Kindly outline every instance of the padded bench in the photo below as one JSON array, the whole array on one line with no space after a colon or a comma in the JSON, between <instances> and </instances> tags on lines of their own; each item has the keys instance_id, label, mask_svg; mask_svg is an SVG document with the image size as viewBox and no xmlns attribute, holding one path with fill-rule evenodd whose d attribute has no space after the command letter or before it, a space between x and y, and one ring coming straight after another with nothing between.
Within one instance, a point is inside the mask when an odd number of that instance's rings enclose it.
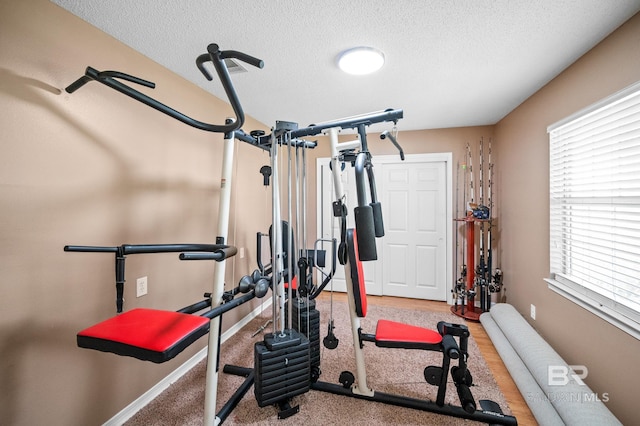
<instances>
[{"instance_id":1,"label":"padded bench","mask_svg":"<svg viewBox=\"0 0 640 426\"><path fill-rule=\"evenodd\" d=\"M540 425L622 425L618 420L588 386L571 381L565 385L549 384L549 366L562 366L568 370L568 365L560 356L531 326L517 311L512 305L501 303L492 306L490 312L483 313L480 317L480 321L536 419Z\"/></svg>"},{"instance_id":2,"label":"padded bench","mask_svg":"<svg viewBox=\"0 0 640 426\"><path fill-rule=\"evenodd\" d=\"M118 355L135 357L139 359L156 363L161 363L172 359L190 345L209 331L210 318L178 312L139 308L118 315L81 331L77 335L77 343L79 347L114 353Z\"/></svg>"}]
</instances>

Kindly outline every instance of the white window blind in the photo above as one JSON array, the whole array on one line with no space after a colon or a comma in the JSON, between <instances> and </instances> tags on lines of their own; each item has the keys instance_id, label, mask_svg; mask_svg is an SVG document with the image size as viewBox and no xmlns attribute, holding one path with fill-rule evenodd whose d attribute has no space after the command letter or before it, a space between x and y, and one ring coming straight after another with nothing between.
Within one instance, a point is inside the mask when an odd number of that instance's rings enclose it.
<instances>
[{"instance_id":1,"label":"white window blind","mask_svg":"<svg viewBox=\"0 0 640 426\"><path fill-rule=\"evenodd\" d=\"M550 287L640 339L640 82L549 127L550 145L550 262L551 268Z\"/></svg>"}]
</instances>

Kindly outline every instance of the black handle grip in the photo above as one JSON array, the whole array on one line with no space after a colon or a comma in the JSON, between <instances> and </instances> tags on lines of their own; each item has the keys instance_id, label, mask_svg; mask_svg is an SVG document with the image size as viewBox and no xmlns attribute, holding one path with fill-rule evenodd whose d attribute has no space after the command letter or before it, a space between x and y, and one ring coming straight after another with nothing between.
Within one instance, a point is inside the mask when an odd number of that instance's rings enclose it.
<instances>
[{"instance_id":1,"label":"black handle grip","mask_svg":"<svg viewBox=\"0 0 640 426\"><path fill-rule=\"evenodd\" d=\"M219 261L224 260L224 253L220 252L208 253L199 252L195 253L182 253L178 256L180 260L214 260Z\"/></svg>"},{"instance_id":2,"label":"black handle grip","mask_svg":"<svg viewBox=\"0 0 640 426\"><path fill-rule=\"evenodd\" d=\"M212 61L212 52L215 54L219 54L220 59L225 59L230 58L237 59L261 69L264 67L264 61L239 51L231 50L223 51L219 51L219 46L216 44L211 44L208 48L208 53L203 54L198 56L196 60L196 64L198 68L207 80L211 81L213 79L211 75L204 66L204 63Z\"/></svg>"},{"instance_id":3,"label":"black handle grip","mask_svg":"<svg viewBox=\"0 0 640 426\"><path fill-rule=\"evenodd\" d=\"M196 59L196 65L197 67L208 81L212 81L213 79L212 75L209 72L204 66L204 63L211 61L211 56L207 53L199 55Z\"/></svg>"},{"instance_id":4,"label":"black handle grip","mask_svg":"<svg viewBox=\"0 0 640 426\"><path fill-rule=\"evenodd\" d=\"M85 75L84 75L78 79L74 82L65 88L66 93L72 93L74 92L89 82L93 79Z\"/></svg>"},{"instance_id":5,"label":"black handle grip","mask_svg":"<svg viewBox=\"0 0 640 426\"><path fill-rule=\"evenodd\" d=\"M239 51L232 50L228 50L221 53L221 56L223 59L228 58L232 58L240 60L248 64L261 69L264 67L264 61Z\"/></svg>"},{"instance_id":6,"label":"black handle grip","mask_svg":"<svg viewBox=\"0 0 640 426\"><path fill-rule=\"evenodd\" d=\"M137 77L124 73L117 71L105 71L99 72L88 66L87 71L87 75L93 74L97 77L106 78L104 77L116 78L124 80L147 87L154 89L157 86L153 82Z\"/></svg>"},{"instance_id":7,"label":"black handle grip","mask_svg":"<svg viewBox=\"0 0 640 426\"><path fill-rule=\"evenodd\" d=\"M64 89L69 93L73 93L87 83L94 80L99 81L102 79L117 78L135 83L150 88L155 88L155 83L124 73L117 71L103 71L101 72L91 67L87 67L84 75Z\"/></svg>"},{"instance_id":8,"label":"black handle grip","mask_svg":"<svg viewBox=\"0 0 640 426\"><path fill-rule=\"evenodd\" d=\"M212 260L221 261L233 256L237 255L237 248L234 246L227 246L211 252L199 252L181 253L179 256L180 260Z\"/></svg>"},{"instance_id":9,"label":"black handle grip","mask_svg":"<svg viewBox=\"0 0 640 426\"><path fill-rule=\"evenodd\" d=\"M233 246L217 244L150 244L132 245L126 244L122 246L124 254L162 253L183 252L216 252Z\"/></svg>"},{"instance_id":10,"label":"black handle grip","mask_svg":"<svg viewBox=\"0 0 640 426\"><path fill-rule=\"evenodd\" d=\"M118 251L119 247L91 246L82 246L68 245L64 247L64 252L95 252L110 253L114 253Z\"/></svg>"}]
</instances>

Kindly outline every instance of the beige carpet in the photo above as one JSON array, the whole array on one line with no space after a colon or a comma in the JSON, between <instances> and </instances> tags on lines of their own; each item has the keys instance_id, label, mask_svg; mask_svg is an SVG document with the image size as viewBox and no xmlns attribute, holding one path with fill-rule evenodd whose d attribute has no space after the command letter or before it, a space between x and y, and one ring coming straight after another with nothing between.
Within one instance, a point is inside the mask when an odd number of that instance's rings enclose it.
<instances>
[{"instance_id":1,"label":"beige carpet","mask_svg":"<svg viewBox=\"0 0 640 426\"><path fill-rule=\"evenodd\" d=\"M471 425L479 423L416 410L361 400L312 390L306 394L295 397L291 405L300 405L300 412L288 419L278 420L276 407L258 408L252 387L224 423L226 425L335 425L348 423L352 425ZM369 387L377 391L435 401L437 388L426 383L422 372L427 365L441 365L441 353L427 351L377 348L373 343L365 343L365 355ZM126 425L199 425L203 424L205 375L206 365L203 361L128 421ZM321 381L337 383L341 371L348 370L355 373L355 363L353 359L353 343L350 331L346 302L333 302L333 315L336 327L334 331L340 342L336 350L328 350L321 345ZM252 339L252 334L270 318L271 309L267 309L263 315L253 320L238 333L221 346L221 365L230 364L246 367L253 367L253 345L262 339L262 333ZM374 333L377 319L382 318L432 328L441 320L458 323L462 320L450 313L435 313L370 305L368 315L362 322L363 332ZM469 355L468 366L473 378L472 392L477 404L480 399L490 399L498 403L506 414L511 414L506 402L471 336L469 343ZM245 379L221 373L218 388L218 410ZM329 313L329 301L319 300L316 305L321 314L320 339L326 336ZM446 403L459 406L457 394L449 375Z\"/></svg>"}]
</instances>

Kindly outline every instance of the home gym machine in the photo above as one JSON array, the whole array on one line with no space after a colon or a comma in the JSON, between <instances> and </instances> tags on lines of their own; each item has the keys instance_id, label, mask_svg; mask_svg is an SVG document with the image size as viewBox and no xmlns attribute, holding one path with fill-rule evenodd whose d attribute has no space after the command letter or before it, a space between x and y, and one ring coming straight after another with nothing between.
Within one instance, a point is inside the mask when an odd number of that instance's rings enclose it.
<instances>
[{"instance_id":1,"label":"home gym machine","mask_svg":"<svg viewBox=\"0 0 640 426\"><path fill-rule=\"evenodd\" d=\"M244 115L224 62L224 58L234 58L262 68L262 61L237 51L222 51L213 43L195 63L209 81L212 77L204 67L205 62L212 62L236 116L222 125L208 124L191 118L124 84L121 80L153 88L153 83L116 71L98 71L88 66L85 75L65 89L72 93L91 81L97 81L188 125L202 130L225 134L218 227L216 244L176 244L124 245L112 247L66 246L65 251L115 253L117 310L121 312L125 257L132 254L179 252L182 260L216 260L213 288L204 299L176 312L146 309L134 309L78 332L78 346L156 362L163 362L171 359L204 334L209 333L205 402L205 425L222 423L253 384L258 406L279 405L281 418L293 415L298 409L289 405L290 399L311 389L496 424L516 424L515 418L502 414L497 404L479 402L483 410L477 410L470 390L471 376L466 367L468 330L463 325L440 323L437 331L381 320L375 335L363 333L359 321L366 314L366 300L360 261L376 260L375 239L384 235L381 206L376 197L372 165L366 139L366 128L374 123L397 122L403 115L402 110L388 110L311 126L299 129L295 123L278 122L269 136L258 132L248 135L240 129L244 121ZM304 241L297 245L306 249L297 261L290 230L284 230L280 209L280 184L274 183L279 174L278 148L313 147L301 138L317 135L327 131L331 139L334 182L336 189L335 213L343 222L338 258L345 270L357 376L341 375L340 384L321 383L311 370L310 331L320 322L295 322L293 317L311 311L311 301L293 302L294 279L297 273L297 295L310 294L305 263L311 260ZM274 182L272 190L271 277L261 274L248 280L244 277L235 289L224 292L225 259L235 254L235 248L227 243L233 156L233 143L235 138L270 152ZM270 286L272 290L275 329L254 346L254 368L235 372L247 378L227 403L216 413L221 314L253 298L265 296ZM430 350L443 353L442 367L426 367L424 373L427 382L438 386L438 399L434 402L380 393L369 388L366 381L363 345L367 341L383 347ZM338 161L353 161L356 170L358 205L354 210L356 229L346 229L346 202L338 174ZM451 370L462 406L457 408L443 403L451 359L459 361ZM337 138L338 129L357 129L359 141L339 144ZM155 324L141 333L135 324ZM168 332L168 323L179 324L175 331ZM298 220L296 226L305 228L303 220ZM285 326L285 311L288 315L289 326ZM388 134L390 140L399 147L393 136ZM285 269L285 251L288 257ZM285 276L288 283L285 294Z\"/></svg>"},{"instance_id":2,"label":"home gym machine","mask_svg":"<svg viewBox=\"0 0 640 426\"><path fill-rule=\"evenodd\" d=\"M230 207L234 145L235 138L265 150L269 149L268 145L245 133L240 129L244 121L244 113L229 75L224 59L234 58L259 68L264 67L261 60L237 51L221 51L217 44L209 44L206 52L196 58L196 66L209 81L213 78L205 66L206 62L211 62L222 84L236 118L226 120L224 124L211 124L196 120L136 90L120 81L125 81L151 88L155 87L154 83L117 71L99 71L87 66L85 74L66 88L67 93L72 93L91 81L96 81L190 126L201 130L224 134L223 160L216 244L123 245L114 247L66 246L64 250L72 252L111 252L115 254L116 272L117 311L122 312L122 301L125 257L132 254L145 253L180 252L181 260L216 260L212 292L205 294L205 299L176 312L146 309L136 309L126 312L79 332L77 338L79 346L156 362L164 362L171 359L204 334L209 333L205 401L205 424L212 425L222 422L253 384L253 374L249 375L228 402L216 413L216 405L218 374L218 360L220 344L221 315L255 297L262 297L267 293L269 282L264 280L251 283L243 282L232 290L224 292L225 258L235 255L236 248L226 244L227 239ZM243 296L235 298L238 293L245 291ZM201 315L193 314L210 308ZM151 327L140 328L141 323Z\"/></svg>"},{"instance_id":3,"label":"home gym machine","mask_svg":"<svg viewBox=\"0 0 640 426\"><path fill-rule=\"evenodd\" d=\"M317 381L311 384L311 389L372 401L395 405L493 424L517 425L515 417L503 414L498 404L489 400L480 400L478 408L471 392L472 377L467 367L469 330L465 325L440 322L434 330L386 320L378 320L375 334L364 333L359 321L367 315L366 291L361 261L372 261L377 259L375 239L384 236L384 229L381 205L377 199L373 168L366 138L366 126L372 123L384 121L396 121L402 117L402 111L387 111L381 114L358 119L326 126L331 142L331 167L335 191L334 214L341 222L341 236L339 259L344 266L356 368L356 374L347 371L340 374L339 385ZM422 400L375 391L368 386L364 353L364 342L371 342L379 347L442 352L442 366L427 366L424 370L424 376L427 382L438 387L436 401ZM350 162L355 169L357 205L354 209L355 229L347 229L346 220L347 210L345 194L342 184L340 163ZM445 395L449 371L456 389L461 406L445 405ZM357 128L358 138L352 142L338 142L338 131L345 128ZM311 135L312 129L293 134ZM399 149L403 153L394 137L388 137ZM457 365L450 366L452 360L457 360ZM383 133L384 137L393 136L389 133Z\"/></svg>"}]
</instances>

